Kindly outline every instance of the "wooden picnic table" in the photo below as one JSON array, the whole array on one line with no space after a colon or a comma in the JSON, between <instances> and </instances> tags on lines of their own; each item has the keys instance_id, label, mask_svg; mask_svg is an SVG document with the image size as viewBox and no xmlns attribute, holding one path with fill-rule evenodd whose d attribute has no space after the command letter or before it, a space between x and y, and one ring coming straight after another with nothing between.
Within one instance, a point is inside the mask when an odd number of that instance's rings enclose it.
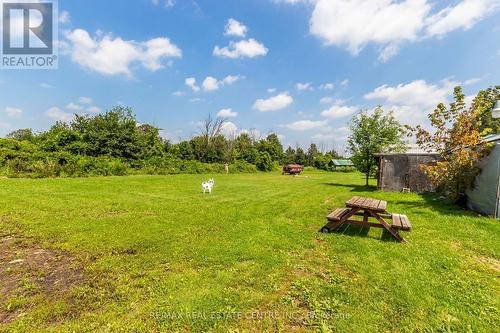
<instances>
[{"instance_id":1,"label":"wooden picnic table","mask_svg":"<svg viewBox=\"0 0 500 333\"><path fill-rule=\"evenodd\" d=\"M387 201L370 198L355 196L346 202L346 208L337 208L327 216L328 223L320 230L323 232L329 232L335 230L343 224L356 225L363 227L372 227L383 228L389 232L394 238L400 242L407 242L399 233L398 230L411 231L411 225L406 215L398 214L392 214L387 211ZM353 218L357 216L362 216L362 220ZM375 222L370 221L369 219L375 219ZM388 223L387 220L392 220L392 223Z\"/></svg>"}]
</instances>

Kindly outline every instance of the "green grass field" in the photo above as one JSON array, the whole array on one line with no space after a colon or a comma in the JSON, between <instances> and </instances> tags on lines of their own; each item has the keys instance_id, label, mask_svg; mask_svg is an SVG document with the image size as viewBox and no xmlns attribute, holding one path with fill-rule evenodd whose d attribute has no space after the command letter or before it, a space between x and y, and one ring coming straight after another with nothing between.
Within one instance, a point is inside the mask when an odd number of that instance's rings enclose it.
<instances>
[{"instance_id":1,"label":"green grass field","mask_svg":"<svg viewBox=\"0 0 500 333\"><path fill-rule=\"evenodd\" d=\"M212 195L202 195L200 184L208 175L143 176L69 179L0 179L0 285L0 330L13 331L149 331L207 331L258 332L262 331L405 332L430 332L455 331L492 332L500 326L499 244L500 226L498 221L453 207L435 195L384 193L363 187L363 175L355 173L306 172L299 177L268 174L215 175L216 185ZM394 242L379 229L369 231L352 227L328 234L318 233L328 213L354 195L363 195L388 200L388 211L407 214L413 225L412 233L402 233L408 244Z\"/></svg>"}]
</instances>

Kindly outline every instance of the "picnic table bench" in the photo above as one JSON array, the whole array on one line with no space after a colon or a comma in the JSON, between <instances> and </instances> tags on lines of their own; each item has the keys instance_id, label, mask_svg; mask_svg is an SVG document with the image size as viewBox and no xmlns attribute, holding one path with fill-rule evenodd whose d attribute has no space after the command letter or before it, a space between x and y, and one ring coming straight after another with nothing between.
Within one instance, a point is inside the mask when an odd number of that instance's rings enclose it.
<instances>
[{"instance_id":1,"label":"picnic table bench","mask_svg":"<svg viewBox=\"0 0 500 333\"><path fill-rule=\"evenodd\" d=\"M363 227L372 227L383 228L389 232L394 238L400 242L407 242L399 233L400 230L405 231L411 231L412 227L409 220L406 215L398 214L392 214L387 211L387 201L370 198L355 196L346 202L346 208L337 208L327 216L328 223L320 231L327 233L335 230L343 224L356 225ZM354 219L354 216L363 216L362 220L358 219ZM375 218L376 222L368 221ZM387 220L392 220L392 223L388 223Z\"/></svg>"}]
</instances>

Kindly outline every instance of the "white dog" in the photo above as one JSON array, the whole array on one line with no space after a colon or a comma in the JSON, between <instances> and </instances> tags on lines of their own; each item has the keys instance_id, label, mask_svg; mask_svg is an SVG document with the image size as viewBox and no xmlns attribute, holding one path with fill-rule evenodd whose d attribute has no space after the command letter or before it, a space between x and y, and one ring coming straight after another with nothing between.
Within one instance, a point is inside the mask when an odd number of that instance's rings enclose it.
<instances>
[{"instance_id":1,"label":"white dog","mask_svg":"<svg viewBox=\"0 0 500 333\"><path fill-rule=\"evenodd\" d=\"M207 181L202 183L202 187L203 193L206 193L207 190L210 195L212 190L212 189L215 183L214 179L212 178Z\"/></svg>"}]
</instances>

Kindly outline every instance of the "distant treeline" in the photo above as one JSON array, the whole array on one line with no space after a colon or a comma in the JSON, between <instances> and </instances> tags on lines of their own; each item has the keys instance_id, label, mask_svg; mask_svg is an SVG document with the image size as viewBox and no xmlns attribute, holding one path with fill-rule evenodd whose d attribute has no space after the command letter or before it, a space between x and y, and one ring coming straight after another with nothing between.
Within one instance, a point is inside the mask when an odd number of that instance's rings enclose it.
<instances>
[{"instance_id":1,"label":"distant treeline","mask_svg":"<svg viewBox=\"0 0 500 333\"><path fill-rule=\"evenodd\" d=\"M48 131L34 134L31 129L20 129L10 133L4 138L0 139L0 175L11 177L71 177L103 175L151 174L204 173L225 173L225 164L229 165L229 172L246 172L271 171L279 168L284 164L295 163L331 171L331 159L340 157L334 150L323 154L314 143L305 151L299 147L295 149L288 147L285 151L277 135L272 133L263 138L256 138L246 132L229 138L222 134L225 124L225 119L208 117L203 123L199 134L188 140L174 144L160 136L159 129L148 124L138 124L131 108L118 106L102 114L92 116L86 115L76 115L70 123L57 122Z\"/></svg>"}]
</instances>

